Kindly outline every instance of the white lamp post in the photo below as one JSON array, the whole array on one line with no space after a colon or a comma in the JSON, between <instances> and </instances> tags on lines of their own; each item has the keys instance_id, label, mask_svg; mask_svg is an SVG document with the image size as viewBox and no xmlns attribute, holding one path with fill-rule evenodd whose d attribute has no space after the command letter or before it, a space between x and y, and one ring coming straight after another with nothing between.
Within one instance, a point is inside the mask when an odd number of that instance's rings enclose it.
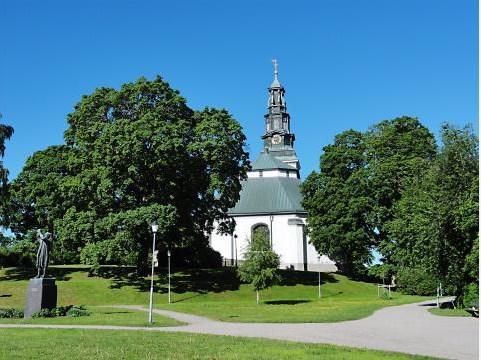
<instances>
[{"instance_id":1,"label":"white lamp post","mask_svg":"<svg viewBox=\"0 0 481 360\"><path fill-rule=\"evenodd\" d=\"M151 276L151 283L150 292L149 313L149 324L153 323L152 317L153 303L153 297L154 275L154 260L155 255L154 254L156 243L156 234L158 230L158 225L155 221L151 224L151 228L153 235L152 255Z\"/></svg>"},{"instance_id":2,"label":"white lamp post","mask_svg":"<svg viewBox=\"0 0 481 360\"><path fill-rule=\"evenodd\" d=\"M318 260L319 266L318 271L318 296L320 299L322 295L321 292L321 260L320 262L321 257L322 256L318 255Z\"/></svg>"},{"instance_id":3,"label":"white lamp post","mask_svg":"<svg viewBox=\"0 0 481 360\"><path fill-rule=\"evenodd\" d=\"M170 263L171 255L170 248L167 252L168 258L168 302L170 305L171 301L171 276Z\"/></svg>"}]
</instances>

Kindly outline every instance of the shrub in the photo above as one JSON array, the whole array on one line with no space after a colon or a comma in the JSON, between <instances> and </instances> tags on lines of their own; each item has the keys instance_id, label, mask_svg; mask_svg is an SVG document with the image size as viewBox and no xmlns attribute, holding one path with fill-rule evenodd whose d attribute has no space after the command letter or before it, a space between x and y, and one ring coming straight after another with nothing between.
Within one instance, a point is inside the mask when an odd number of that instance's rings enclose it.
<instances>
[{"instance_id":1,"label":"shrub","mask_svg":"<svg viewBox=\"0 0 481 360\"><path fill-rule=\"evenodd\" d=\"M222 258L219 252L216 251L210 247L206 246L199 246L195 247L175 248L171 250L172 255L171 260L171 264L173 267L192 268L220 268L222 265ZM163 267L167 266L167 255L166 251L159 251L158 256L159 266Z\"/></svg>"},{"instance_id":2,"label":"shrub","mask_svg":"<svg viewBox=\"0 0 481 360\"><path fill-rule=\"evenodd\" d=\"M5 309L0 309L0 318L23 318L24 316L24 314L22 310L20 310L13 308L3 308Z\"/></svg>"},{"instance_id":3,"label":"shrub","mask_svg":"<svg viewBox=\"0 0 481 360\"><path fill-rule=\"evenodd\" d=\"M463 305L466 307L470 307L475 306L479 307L479 287L478 283L472 283L467 286L463 296Z\"/></svg>"},{"instance_id":4,"label":"shrub","mask_svg":"<svg viewBox=\"0 0 481 360\"><path fill-rule=\"evenodd\" d=\"M55 317L56 315L56 310L55 308L53 309L42 308L41 310L32 314L32 318L48 318Z\"/></svg>"},{"instance_id":5,"label":"shrub","mask_svg":"<svg viewBox=\"0 0 481 360\"><path fill-rule=\"evenodd\" d=\"M51 309L45 309L47 308L42 309L38 312L32 314L32 318L41 318L62 317L66 316L69 317L73 317L88 316L91 314L86 309L84 305L75 306L73 305L64 306L58 307Z\"/></svg>"},{"instance_id":6,"label":"shrub","mask_svg":"<svg viewBox=\"0 0 481 360\"><path fill-rule=\"evenodd\" d=\"M73 306L67 311L66 316L71 317L89 316L90 314L83 305L79 305L81 306Z\"/></svg>"},{"instance_id":7,"label":"shrub","mask_svg":"<svg viewBox=\"0 0 481 360\"><path fill-rule=\"evenodd\" d=\"M436 293L437 284L438 284L436 277L434 275L430 274L423 269L419 268L406 268L398 270L397 275L397 283L400 290L405 293L413 295L432 295Z\"/></svg>"}]
</instances>

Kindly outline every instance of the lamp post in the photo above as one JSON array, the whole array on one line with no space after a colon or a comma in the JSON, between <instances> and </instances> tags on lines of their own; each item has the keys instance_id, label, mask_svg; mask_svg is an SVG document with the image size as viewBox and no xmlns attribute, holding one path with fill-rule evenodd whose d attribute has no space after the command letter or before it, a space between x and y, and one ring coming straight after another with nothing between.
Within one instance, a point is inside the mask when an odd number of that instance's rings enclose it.
<instances>
[{"instance_id":1,"label":"lamp post","mask_svg":"<svg viewBox=\"0 0 481 360\"><path fill-rule=\"evenodd\" d=\"M272 250L273 247L273 222L274 216L272 214L269 216L270 222L270 244Z\"/></svg>"},{"instance_id":2,"label":"lamp post","mask_svg":"<svg viewBox=\"0 0 481 360\"><path fill-rule=\"evenodd\" d=\"M153 235L152 255L151 274L151 283L150 292L149 313L149 324L153 323L152 317L153 303L153 297L154 275L154 254L156 243L156 234L158 230L158 225L155 221L151 224L151 228Z\"/></svg>"},{"instance_id":3,"label":"lamp post","mask_svg":"<svg viewBox=\"0 0 481 360\"><path fill-rule=\"evenodd\" d=\"M236 268L238 264L237 257L237 240L238 236L236 233L234 236L235 255L235 266Z\"/></svg>"},{"instance_id":4,"label":"lamp post","mask_svg":"<svg viewBox=\"0 0 481 360\"><path fill-rule=\"evenodd\" d=\"M171 273L170 264L171 254L170 249L167 250L168 260L168 302L170 305L171 301Z\"/></svg>"},{"instance_id":5,"label":"lamp post","mask_svg":"<svg viewBox=\"0 0 481 360\"><path fill-rule=\"evenodd\" d=\"M318 255L318 266L319 264L318 273L318 296L320 299L322 295L321 292L321 261L320 262L321 257L322 256Z\"/></svg>"}]
</instances>

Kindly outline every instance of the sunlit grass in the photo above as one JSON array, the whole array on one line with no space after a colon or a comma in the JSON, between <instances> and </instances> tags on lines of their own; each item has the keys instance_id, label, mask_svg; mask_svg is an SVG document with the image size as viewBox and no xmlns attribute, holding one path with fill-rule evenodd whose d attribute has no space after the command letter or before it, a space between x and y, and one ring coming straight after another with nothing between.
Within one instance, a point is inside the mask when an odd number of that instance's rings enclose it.
<instances>
[{"instance_id":1,"label":"sunlit grass","mask_svg":"<svg viewBox=\"0 0 481 360\"><path fill-rule=\"evenodd\" d=\"M379 308L424 300L425 298L405 295L394 292L391 300L380 299L377 295L377 288L375 284L351 280L342 275L332 274L322 274L322 298L318 299L317 274L289 271L283 271L283 283L261 292L261 304L256 306L255 293L250 285L240 284L235 274L235 269L224 268L209 270L187 270L175 272L172 279L172 304L168 304L165 269L157 269L154 303L156 307L201 315L224 321L247 322L332 322L357 319L368 316ZM82 304L89 306L131 304L148 306L150 279L136 277L134 268L118 267L103 267L100 276L89 276L88 267L82 266L56 266L48 269L57 279L59 305ZM22 308L30 274L15 268L0 270L0 307L11 307Z\"/></svg>"},{"instance_id":2,"label":"sunlit grass","mask_svg":"<svg viewBox=\"0 0 481 360\"><path fill-rule=\"evenodd\" d=\"M279 359L293 360L319 359L328 360L339 359L366 360L389 359L428 359L428 357L406 355L398 353L350 348L330 345L314 344L307 344L292 342L224 336L203 335L183 333L163 333L139 331L72 330L30 329L0 329L0 359L36 359L77 360L94 359L98 360L123 359L135 360L146 359L205 359L214 360L247 359L264 360Z\"/></svg>"}]
</instances>

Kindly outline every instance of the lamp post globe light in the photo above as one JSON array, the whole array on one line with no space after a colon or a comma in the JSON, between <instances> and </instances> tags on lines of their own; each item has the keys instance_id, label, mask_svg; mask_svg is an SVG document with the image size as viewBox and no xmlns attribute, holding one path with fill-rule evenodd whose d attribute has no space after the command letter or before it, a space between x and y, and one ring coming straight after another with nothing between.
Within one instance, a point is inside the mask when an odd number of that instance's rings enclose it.
<instances>
[{"instance_id":1,"label":"lamp post globe light","mask_svg":"<svg viewBox=\"0 0 481 360\"><path fill-rule=\"evenodd\" d=\"M151 229L153 234L152 256L151 273L151 283L150 292L149 313L149 324L153 323L152 315L153 307L153 297L154 275L154 266L155 256L156 238L156 234L158 230L158 226L157 222L154 221L151 225Z\"/></svg>"}]
</instances>

